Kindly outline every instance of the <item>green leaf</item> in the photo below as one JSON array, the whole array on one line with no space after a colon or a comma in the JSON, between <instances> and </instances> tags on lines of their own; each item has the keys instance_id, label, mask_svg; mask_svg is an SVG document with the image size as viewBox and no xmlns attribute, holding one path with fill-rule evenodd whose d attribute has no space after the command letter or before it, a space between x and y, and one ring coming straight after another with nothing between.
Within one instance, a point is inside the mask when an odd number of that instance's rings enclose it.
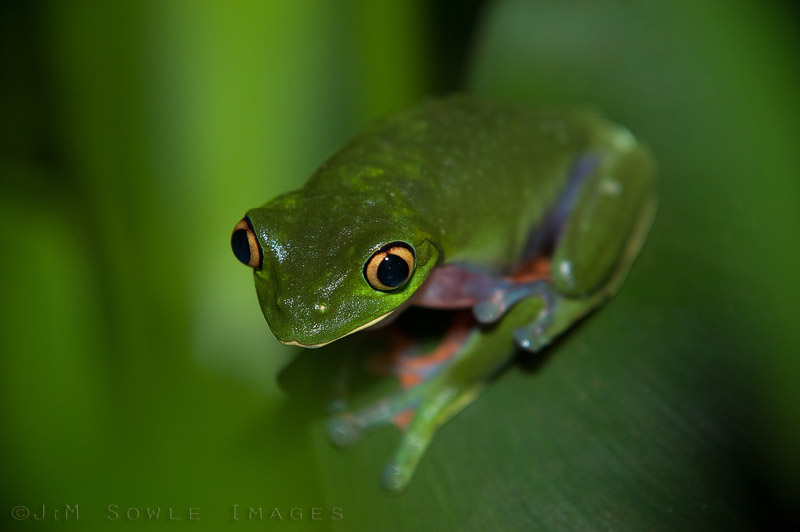
<instances>
[{"instance_id":1,"label":"green leaf","mask_svg":"<svg viewBox=\"0 0 800 532\"><path fill-rule=\"evenodd\" d=\"M659 163L660 206L652 232L620 293L539 357L522 357L437 434L407 492L391 497L379 487L379 475L400 437L394 428L376 432L350 450L336 449L324 431L328 392L342 367L356 368L354 399L366 402L396 385L361 373L369 345L355 336L324 350L297 352L273 340L259 313L249 272L229 253L229 233L245 210L300 184L321 160L372 116L415 102L432 83L431 46L447 47L426 31L425 2L372 3L307 1L287 3L85 2L62 4L27 3L2 8L0 24L11 45L4 48L0 164L0 472L0 529L105 530L122 526L218 530L270 526L315 530L735 530L789 527L800 484L800 422L798 336L798 228L798 48L788 16L760 3L695 1L652 3L505 0L488 4L474 44L468 91L536 105L596 105L649 144ZM47 522L18 519L18 505L40 514L45 504ZM66 505L80 505L80 520L65 520ZM147 517L147 509L161 508L158 523Z\"/></svg>"},{"instance_id":2,"label":"green leaf","mask_svg":"<svg viewBox=\"0 0 800 532\"><path fill-rule=\"evenodd\" d=\"M327 489L371 527L478 530L739 530L790 522L791 492L797 487L798 400L794 385L799 364L785 346L797 344L797 299L786 299L786 289L798 287L798 183L796 176L797 70L785 68L798 58L774 12L743 2L728 3L722 17L712 2L644 4L506 1L493 4L477 43L471 87L478 94L533 104L595 105L629 127L653 149L660 166L660 208L650 236L621 293L531 364L531 372L516 366L492 383L476 402L439 431L407 493L395 501L368 487L398 441L398 434L377 433L346 454L319 443Z\"/></svg>"}]
</instances>

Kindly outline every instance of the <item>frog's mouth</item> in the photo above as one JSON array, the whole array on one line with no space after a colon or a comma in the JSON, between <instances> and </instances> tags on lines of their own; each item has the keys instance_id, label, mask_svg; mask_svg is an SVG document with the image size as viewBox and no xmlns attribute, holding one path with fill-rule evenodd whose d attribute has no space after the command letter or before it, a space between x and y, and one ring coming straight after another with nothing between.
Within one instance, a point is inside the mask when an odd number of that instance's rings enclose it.
<instances>
[{"instance_id":1,"label":"frog's mouth","mask_svg":"<svg viewBox=\"0 0 800 532\"><path fill-rule=\"evenodd\" d=\"M405 307L405 305L401 305L401 306L344 334L329 341L317 344L303 344L294 340L286 341L278 339L282 344L290 346L296 346L313 349L322 347L359 331L375 326L388 324L396 318Z\"/></svg>"}]
</instances>

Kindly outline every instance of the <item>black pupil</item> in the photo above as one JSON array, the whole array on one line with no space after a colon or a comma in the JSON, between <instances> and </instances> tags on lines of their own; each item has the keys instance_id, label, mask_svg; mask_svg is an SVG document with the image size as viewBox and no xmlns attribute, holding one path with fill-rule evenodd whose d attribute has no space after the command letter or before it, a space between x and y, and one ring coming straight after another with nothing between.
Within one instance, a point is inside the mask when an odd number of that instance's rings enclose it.
<instances>
[{"instance_id":1,"label":"black pupil","mask_svg":"<svg viewBox=\"0 0 800 532\"><path fill-rule=\"evenodd\" d=\"M239 229L233 232L231 240L231 244L233 252L237 259L245 265L249 265L250 259L250 246L247 229Z\"/></svg>"},{"instance_id":2,"label":"black pupil","mask_svg":"<svg viewBox=\"0 0 800 532\"><path fill-rule=\"evenodd\" d=\"M409 275L409 266L405 260L396 255L391 254L387 254L383 259L378 267L376 275L379 281L385 285L394 288L403 284L407 279Z\"/></svg>"}]
</instances>

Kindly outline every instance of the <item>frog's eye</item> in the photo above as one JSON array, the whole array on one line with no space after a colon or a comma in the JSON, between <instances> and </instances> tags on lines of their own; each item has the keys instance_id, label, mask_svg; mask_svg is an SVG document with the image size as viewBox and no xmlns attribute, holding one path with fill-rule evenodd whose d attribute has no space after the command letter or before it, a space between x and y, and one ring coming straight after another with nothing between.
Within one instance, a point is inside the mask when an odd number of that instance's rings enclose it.
<instances>
[{"instance_id":1,"label":"frog's eye","mask_svg":"<svg viewBox=\"0 0 800 532\"><path fill-rule=\"evenodd\" d=\"M254 231L250 219L246 216L234 228L231 239L231 246L234 254L240 262L255 269L260 269L262 264L262 250Z\"/></svg>"},{"instance_id":2,"label":"frog's eye","mask_svg":"<svg viewBox=\"0 0 800 532\"><path fill-rule=\"evenodd\" d=\"M414 270L415 264L415 257L413 247L403 242L392 242L382 247L369 258L364 267L364 276L371 287L377 290L389 291L399 288L407 282Z\"/></svg>"}]
</instances>

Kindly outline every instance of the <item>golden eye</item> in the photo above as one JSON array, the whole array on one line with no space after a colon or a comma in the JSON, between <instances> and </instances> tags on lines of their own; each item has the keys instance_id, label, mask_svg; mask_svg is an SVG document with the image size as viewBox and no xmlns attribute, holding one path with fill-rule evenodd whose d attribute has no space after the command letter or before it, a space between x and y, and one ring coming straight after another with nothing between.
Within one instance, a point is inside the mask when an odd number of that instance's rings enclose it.
<instances>
[{"instance_id":1,"label":"golden eye","mask_svg":"<svg viewBox=\"0 0 800 532\"><path fill-rule=\"evenodd\" d=\"M382 247L369 258L364 267L364 276L371 287L377 290L386 291L394 290L402 286L407 282L414 270L415 264L414 250L411 246L403 242L392 242Z\"/></svg>"},{"instance_id":2,"label":"golden eye","mask_svg":"<svg viewBox=\"0 0 800 532\"><path fill-rule=\"evenodd\" d=\"M248 216L245 216L234 228L231 239L231 246L234 254L240 262L255 269L260 269L262 264L262 250L254 231L252 224Z\"/></svg>"}]
</instances>

